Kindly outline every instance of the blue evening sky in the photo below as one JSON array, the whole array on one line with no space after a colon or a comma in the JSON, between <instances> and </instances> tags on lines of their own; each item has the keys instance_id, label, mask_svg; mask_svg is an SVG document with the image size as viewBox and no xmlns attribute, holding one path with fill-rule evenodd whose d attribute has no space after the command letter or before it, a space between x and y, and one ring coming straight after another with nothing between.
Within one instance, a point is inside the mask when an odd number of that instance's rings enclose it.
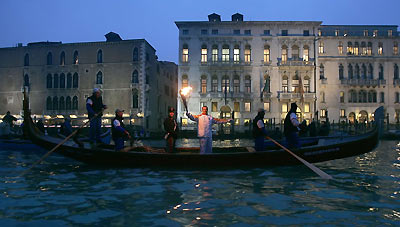
<instances>
[{"instance_id":1,"label":"blue evening sky","mask_svg":"<svg viewBox=\"0 0 400 227\"><path fill-rule=\"evenodd\" d=\"M177 62L178 56L178 30L174 23L176 21L207 21L207 15L214 12L221 15L221 20L231 20L231 15L238 12L244 15L244 20L261 21L292 20L305 21L321 21L327 25L400 25L400 0L273 0L232 0L228 1L216 0L82 0L0 0L0 47L11 47L19 43L26 44L30 42L47 41L61 41L65 43L101 41L105 40L104 35L111 31L118 33L124 39L134 39L145 38L156 50L160 60Z\"/></svg>"}]
</instances>

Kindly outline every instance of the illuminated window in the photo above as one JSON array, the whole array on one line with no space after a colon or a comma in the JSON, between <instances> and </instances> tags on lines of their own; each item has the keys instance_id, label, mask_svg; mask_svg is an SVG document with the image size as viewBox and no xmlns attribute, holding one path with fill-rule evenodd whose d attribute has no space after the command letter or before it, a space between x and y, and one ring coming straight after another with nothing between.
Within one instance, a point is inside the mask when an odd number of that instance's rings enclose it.
<instances>
[{"instance_id":1,"label":"illuminated window","mask_svg":"<svg viewBox=\"0 0 400 227\"><path fill-rule=\"evenodd\" d=\"M245 48L245 54L244 52L245 62L247 63L251 62L251 48L248 44Z\"/></svg>"},{"instance_id":2,"label":"illuminated window","mask_svg":"<svg viewBox=\"0 0 400 227\"><path fill-rule=\"evenodd\" d=\"M212 102L212 112L218 112L218 103L216 102Z\"/></svg>"},{"instance_id":3,"label":"illuminated window","mask_svg":"<svg viewBox=\"0 0 400 227\"><path fill-rule=\"evenodd\" d=\"M322 36L322 32L319 28L318 31L318 36Z\"/></svg>"},{"instance_id":4,"label":"illuminated window","mask_svg":"<svg viewBox=\"0 0 400 227\"><path fill-rule=\"evenodd\" d=\"M340 40L338 46L338 52L339 54L343 54L343 44Z\"/></svg>"},{"instance_id":5,"label":"illuminated window","mask_svg":"<svg viewBox=\"0 0 400 227\"><path fill-rule=\"evenodd\" d=\"M359 43L357 42L355 42L353 52L354 55L359 55Z\"/></svg>"},{"instance_id":6,"label":"illuminated window","mask_svg":"<svg viewBox=\"0 0 400 227\"><path fill-rule=\"evenodd\" d=\"M182 50L182 62L188 62L189 54L188 45L186 44L184 44Z\"/></svg>"},{"instance_id":7,"label":"illuminated window","mask_svg":"<svg viewBox=\"0 0 400 227\"><path fill-rule=\"evenodd\" d=\"M288 78L285 74L282 78L282 92L287 93L288 91Z\"/></svg>"},{"instance_id":8,"label":"illuminated window","mask_svg":"<svg viewBox=\"0 0 400 227\"><path fill-rule=\"evenodd\" d=\"M207 92L207 77L204 75L202 75L201 82L201 93L203 93L203 94Z\"/></svg>"},{"instance_id":9,"label":"illuminated window","mask_svg":"<svg viewBox=\"0 0 400 227\"><path fill-rule=\"evenodd\" d=\"M240 50L238 45L235 45L234 47L233 54L234 62L239 62L240 60Z\"/></svg>"},{"instance_id":10,"label":"illuminated window","mask_svg":"<svg viewBox=\"0 0 400 227\"><path fill-rule=\"evenodd\" d=\"M320 117L322 118L326 118L326 114L327 110L325 109L321 109L320 112Z\"/></svg>"},{"instance_id":11,"label":"illuminated window","mask_svg":"<svg viewBox=\"0 0 400 227\"><path fill-rule=\"evenodd\" d=\"M248 126L250 123L250 119L244 119L244 126Z\"/></svg>"},{"instance_id":12,"label":"illuminated window","mask_svg":"<svg viewBox=\"0 0 400 227\"><path fill-rule=\"evenodd\" d=\"M239 76L235 75L234 77L233 84L233 89L235 90L232 90L236 93L239 93L240 91L240 80Z\"/></svg>"},{"instance_id":13,"label":"illuminated window","mask_svg":"<svg viewBox=\"0 0 400 227\"><path fill-rule=\"evenodd\" d=\"M251 102L245 102L245 112L250 112L251 110Z\"/></svg>"},{"instance_id":14,"label":"illuminated window","mask_svg":"<svg viewBox=\"0 0 400 227\"><path fill-rule=\"evenodd\" d=\"M310 103L304 103L304 111L305 113L309 113L310 111Z\"/></svg>"},{"instance_id":15,"label":"illuminated window","mask_svg":"<svg viewBox=\"0 0 400 227\"><path fill-rule=\"evenodd\" d=\"M303 61L304 61L308 62L309 60L309 48L306 44L303 48Z\"/></svg>"},{"instance_id":16,"label":"illuminated window","mask_svg":"<svg viewBox=\"0 0 400 227\"><path fill-rule=\"evenodd\" d=\"M228 52L230 52L229 47L228 45L223 45L222 50L222 61L225 62L229 62L230 53Z\"/></svg>"},{"instance_id":17,"label":"illuminated window","mask_svg":"<svg viewBox=\"0 0 400 227\"><path fill-rule=\"evenodd\" d=\"M288 104L286 103L282 103L281 110L282 113L287 113L288 111Z\"/></svg>"},{"instance_id":18,"label":"illuminated window","mask_svg":"<svg viewBox=\"0 0 400 227\"><path fill-rule=\"evenodd\" d=\"M246 76L245 79L245 92L247 93L251 93L251 78L250 76Z\"/></svg>"},{"instance_id":19,"label":"illuminated window","mask_svg":"<svg viewBox=\"0 0 400 227\"><path fill-rule=\"evenodd\" d=\"M264 102L263 107L263 108L266 112L270 112L270 102Z\"/></svg>"},{"instance_id":20,"label":"illuminated window","mask_svg":"<svg viewBox=\"0 0 400 227\"><path fill-rule=\"evenodd\" d=\"M340 117L345 117L346 116L345 109L340 109Z\"/></svg>"},{"instance_id":21,"label":"illuminated window","mask_svg":"<svg viewBox=\"0 0 400 227\"><path fill-rule=\"evenodd\" d=\"M353 49L352 42L348 42L347 49L347 54L353 54Z\"/></svg>"},{"instance_id":22,"label":"illuminated window","mask_svg":"<svg viewBox=\"0 0 400 227\"><path fill-rule=\"evenodd\" d=\"M399 51L398 50L398 42L395 41L393 45L393 55L398 55Z\"/></svg>"},{"instance_id":23,"label":"illuminated window","mask_svg":"<svg viewBox=\"0 0 400 227\"><path fill-rule=\"evenodd\" d=\"M320 54L324 53L324 44L321 40L319 43L318 53Z\"/></svg>"},{"instance_id":24,"label":"illuminated window","mask_svg":"<svg viewBox=\"0 0 400 227\"><path fill-rule=\"evenodd\" d=\"M393 31L392 30L388 30L388 36L391 37L392 37Z\"/></svg>"},{"instance_id":25,"label":"illuminated window","mask_svg":"<svg viewBox=\"0 0 400 227\"><path fill-rule=\"evenodd\" d=\"M213 62L217 62L218 60L218 47L217 45L213 45L212 50L212 60Z\"/></svg>"},{"instance_id":26,"label":"illuminated window","mask_svg":"<svg viewBox=\"0 0 400 227\"><path fill-rule=\"evenodd\" d=\"M223 76L221 82L221 88L222 92L229 92L230 88L229 90L230 86L230 80L228 76Z\"/></svg>"},{"instance_id":27,"label":"illuminated window","mask_svg":"<svg viewBox=\"0 0 400 227\"><path fill-rule=\"evenodd\" d=\"M236 112L240 112L240 102L234 102L234 111Z\"/></svg>"},{"instance_id":28,"label":"illuminated window","mask_svg":"<svg viewBox=\"0 0 400 227\"><path fill-rule=\"evenodd\" d=\"M297 93L299 93L300 89L299 91L299 77L297 74L293 76L292 79L292 87L291 91Z\"/></svg>"},{"instance_id":29,"label":"illuminated window","mask_svg":"<svg viewBox=\"0 0 400 227\"><path fill-rule=\"evenodd\" d=\"M182 118L182 126L187 126L188 124L188 119L184 118Z\"/></svg>"},{"instance_id":30,"label":"illuminated window","mask_svg":"<svg viewBox=\"0 0 400 227\"><path fill-rule=\"evenodd\" d=\"M361 54L363 55L367 55L367 50L366 43L365 42L361 42Z\"/></svg>"},{"instance_id":31,"label":"illuminated window","mask_svg":"<svg viewBox=\"0 0 400 227\"><path fill-rule=\"evenodd\" d=\"M382 55L383 53L383 43L379 42L378 45L378 55Z\"/></svg>"},{"instance_id":32,"label":"illuminated window","mask_svg":"<svg viewBox=\"0 0 400 227\"><path fill-rule=\"evenodd\" d=\"M373 33L373 37L377 37L378 35L378 30L374 30Z\"/></svg>"},{"instance_id":33,"label":"illuminated window","mask_svg":"<svg viewBox=\"0 0 400 227\"><path fill-rule=\"evenodd\" d=\"M74 51L73 62L73 64L78 64L79 60L78 58L79 54L78 56L78 51Z\"/></svg>"},{"instance_id":34,"label":"illuminated window","mask_svg":"<svg viewBox=\"0 0 400 227\"><path fill-rule=\"evenodd\" d=\"M372 42L368 42L367 53L367 55L371 56L372 54Z\"/></svg>"},{"instance_id":35,"label":"illuminated window","mask_svg":"<svg viewBox=\"0 0 400 227\"><path fill-rule=\"evenodd\" d=\"M201 61L202 63L206 63L207 61L207 46L205 45L203 45L201 51Z\"/></svg>"},{"instance_id":36,"label":"illuminated window","mask_svg":"<svg viewBox=\"0 0 400 227\"><path fill-rule=\"evenodd\" d=\"M286 55L288 54L287 51L287 46L285 45L283 46L282 47L282 54L281 58L282 64L285 64L287 61L288 56Z\"/></svg>"},{"instance_id":37,"label":"illuminated window","mask_svg":"<svg viewBox=\"0 0 400 227\"><path fill-rule=\"evenodd\" d=\"M344 103L345 97L344 98L344 93L342 90L340 93L340 103Z\"/></svg>"},{"instance_id":38,"label":"illuminated window","mask_svg":"<svg viewBox=\"0 0 400 227\"><path fill-rule=\"evenodd\" d=\"M264 48L264 63L266 63L270 62L270 47L267 45L265 45Z\"/></svg>"},{"instance_id":39,"label":"illuminated window","mask_svg":"<svg viewBox=\"0 0 400 227\"><path fill-rule=\"evenodd\" d=\"M310 79L307 75L306 77L305 75L303 84L304 88L304 92L306 93L309 93L310 91Z\"/></svg>"}]
</instances>

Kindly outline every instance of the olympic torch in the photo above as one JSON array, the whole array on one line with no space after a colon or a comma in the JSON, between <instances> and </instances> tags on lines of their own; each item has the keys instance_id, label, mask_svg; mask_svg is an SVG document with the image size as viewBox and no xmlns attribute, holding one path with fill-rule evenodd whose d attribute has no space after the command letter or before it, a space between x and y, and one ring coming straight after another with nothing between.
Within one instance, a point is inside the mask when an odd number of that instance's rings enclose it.
<instances>
[{"instance_id":1,"label":"olympic torch","mask_svg":"<svg viewBox=\"0 0 400 227\"><path fill-rule=\"evenodd\" d=\"M186 112L188 112L187 103L186 98L187 100L187 97L192 89L191 87L184 87L186 88L182 88L180 91L180 94L185 108Z\"/></svg>"}]
</instances>

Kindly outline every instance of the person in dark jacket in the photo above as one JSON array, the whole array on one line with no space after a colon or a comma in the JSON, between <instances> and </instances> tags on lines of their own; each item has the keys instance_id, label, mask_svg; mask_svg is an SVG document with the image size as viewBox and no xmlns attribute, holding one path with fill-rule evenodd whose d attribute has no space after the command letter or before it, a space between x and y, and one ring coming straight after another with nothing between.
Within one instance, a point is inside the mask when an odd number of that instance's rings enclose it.
<instances>
[{"instance_id":1,"label":"person in dark jacket","mask_svg":"<svg viewBox=\"0 0 400 227\"><path fill-rule=\"evenodd\" d=\"M123 122L123 114L124 110L116 109L115 113L116 115L114 119L112 121L112 129L111 127L112 135L112 139L114 140L115 146L115 150L118 151L124 148L124 141L125 137L131 138L129 133L125 128L125 126Z\"/></svg>"},{"instance_id":2,"label":"person in dark jacket","mask_svg":"<svg viewBox=\"0 0 400 227\"><path fill-rule=\"evenodd\" d=\"M13 127L14 124L12 123L15 121L17 121L17 118L16 118L10 114L10 111L7 111L6 115L3 117L2 121L6 123L11 127Z\"/></svg>"},{"instance_id":3,"label":"person in dark jacket","mask_svg":"<svg viewBox=\"0 0 400 227\"><path fill-rule=\"evenodd\" d=\"M101 134L102 110L108 108L103 104L101 94L99 89L94 87L92 96L88 97L86 104L86 106L88 113L88 118L91 119L90 122L90 143L93 144L97 142L101 144L101 140L100 136Z\"/></svg>"},{"instance_id":4,"label":"person in dark jacket","mask_svg":"<svg viewBox=\"0 0 400 227\"><path fill-rule=\"evenodd\" d=\"M258 112L257 116L254 118L253 123L253 136L255 139L255 149L256 151L260 151L264 150L264 139L266 135L267 137L267 132L265 128L264 121L265 112L264 109L259 109Z\"/></svg>"},{"instance_id":5,"label":"person in dark jacket","mask_svg":"<svg viewBox=\"0 0 400 227\"><path fill-rule=\"evenodd\" d=\"M166 140L166 151L170 153L171 153L175 152L175 148L178 130L178 126L175 117L174 119L175 112L174 114L175 109L172 107L171 106L168 110L169 113L168 116L164 121L164 129L166 133L165 137L164 137Z\"/></svg>"},{"instance_id":6,"label":"person in dark jacket","mask_svg":"<svg viewBox=\"0 0 400 227\"><path fill-rule=\"evenodd\" d=\"M39 119L37 123L36 122L36 126L41 132L45 133L45 129L42 119Z\"/></svg>"},{"instance_id":7,"label":"person in dark jacket","mask_svg":"<svg viewBox=\"0 0 400 227\"><path fill-rule=\"evenodd\" d=\"M71 121L67 116L64 121L61 125L61 130L60 130L62 135L66 136L70 136L68 135L72 134L72 130Z\"/></svg>"},{"instance_id":8,"label":"person in dark jacket","mask_svg":"<svg viewBox=\"0 0 400 227\"><path fill-rule=\"evenodd\" d=\"M288 147L291 148L300 148L299 138L298 133L299 130L300 132L299 124L300 126L299 120L298 122L296 112L297 108L297 104L292 102L290 111L288 112L284 121L284 133L288 143Z\"/></svg>"}]
</instances>

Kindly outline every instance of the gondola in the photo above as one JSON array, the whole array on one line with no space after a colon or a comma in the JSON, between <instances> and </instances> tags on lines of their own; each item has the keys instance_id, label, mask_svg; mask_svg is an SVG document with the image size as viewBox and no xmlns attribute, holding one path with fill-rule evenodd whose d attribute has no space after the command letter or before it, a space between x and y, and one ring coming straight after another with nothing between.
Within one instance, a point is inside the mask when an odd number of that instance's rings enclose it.
<instances>
[{"instance_id":1,"label":"gondola","mask_svg":"<svg viewBox=\"0 0 400 227\"><path fill-rule=\"evenodd\" d=\"M87 144L79 144L71 140L60 146L55 152L65 156L87 164L108 167L127 167L131 168L142 167L150 167L199 168L224 167L234 168L276 166L285 165L297 165L301 163L286 151L279 149L268 149L264 151L256 151L251 147L213 147L213 154L199 154L199 148L177 148L177 153L165 153L163 148L147 147L140 146L127 148L127 150L118 152L114 151L112 146L97 147L93 149ZM379 107L375 112L375 125L372 130L361 135L341 137L333 137L319 138L317 142L293 151L294 153L310 163L314 163L360 155L371 151L379 144L379 135L381 130L379 126L383 119L383 107ZM24 132L32 142L47 149L52 149L63 140L63 139L47 136L38 130L32 120L28 106L28 100L25 96L24 103Z\"/></svg>"}]
</instances>

